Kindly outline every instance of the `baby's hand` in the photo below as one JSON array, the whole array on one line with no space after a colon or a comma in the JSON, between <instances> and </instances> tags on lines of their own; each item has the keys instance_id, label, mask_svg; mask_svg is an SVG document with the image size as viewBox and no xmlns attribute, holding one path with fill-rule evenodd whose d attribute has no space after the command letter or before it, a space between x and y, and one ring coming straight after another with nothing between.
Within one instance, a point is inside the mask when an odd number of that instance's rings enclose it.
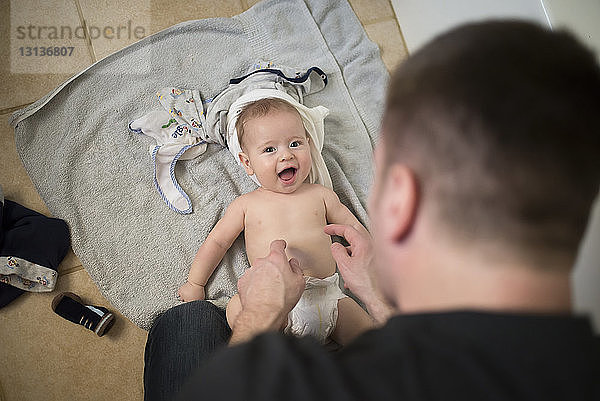
<instances>
[{"instance_id":1,"label":"baby's hand","mask_svg":"<svg viewBox=\"0 0 600 401\"><path fill-rule=\"evenodd\" d=\"M197 300L205 300L205 291L204 286L202 286L188 281L178 289L178 293L179 299L186 302Z\"/></svg>"}]
</instances>

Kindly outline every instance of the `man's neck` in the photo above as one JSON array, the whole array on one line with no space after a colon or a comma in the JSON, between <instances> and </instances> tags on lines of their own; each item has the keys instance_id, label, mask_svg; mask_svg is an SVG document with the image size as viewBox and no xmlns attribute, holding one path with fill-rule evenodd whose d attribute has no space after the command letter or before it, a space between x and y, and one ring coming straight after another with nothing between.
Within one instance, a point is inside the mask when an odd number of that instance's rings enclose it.
<instances>
[{"instance_id":1,"label":"man's neck","mask_svg":"<svg viewBox=\"0 0 600 401\"><path fill-rule=\"evenodd\" d=\"M534 267L518 262L516 258L494 257L494 253L478 253L460 252L455 247L445 249L441 247L439 252L432 253L430 248L424 253L416 253L412 259L411 268L407 270L398 293L398 304L402 312L425 312L464 309L532 313L569 313L571 309L571 293L568 269L546 269Z\"/></svg>"}]
</instances>

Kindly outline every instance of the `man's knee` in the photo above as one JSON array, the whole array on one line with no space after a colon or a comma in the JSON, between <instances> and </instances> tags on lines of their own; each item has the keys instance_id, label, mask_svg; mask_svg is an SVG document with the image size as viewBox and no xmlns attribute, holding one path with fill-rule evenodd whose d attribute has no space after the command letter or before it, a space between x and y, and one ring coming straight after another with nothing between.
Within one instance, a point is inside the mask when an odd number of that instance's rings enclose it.
<instances>
[{"instance_id":1,"label":"man's knee","mask_svg":"<svg viewBox=\"0 0 600 401\"><path fill-rule=\"evenodd\" d=\"M223 311L210 302L202 300L198 301L186 302L171 308L162 313L153 323L152 327L167 325L168 326L173 322L179 322L183 319L195 316L207 316L217 318L223 314Z\"/></svg>"},{"instance_id":2,"label":"man's knee","mask_svg":"<svg viewBox=\"0 0 600 401\"><path fill-rule=\"evenodd\" d=\"M229 329L225 317L225 312L210 302L201 300L202 301L196 301L184 303L171 308L160 315L153 323L149 333L151 337L160 333L166 331L172 334L179 329L186 331L186 332L203 330L208 327L222 331L228 331Z\"/></svg>"},{"instance_id":3,"label":"man's knee","mask_svg":"<svg viewBox=\"0 0 600 401\"><path fill-rule=\"evenodd\" d=\"M195 301L176 306L166 311L155 320L148 335L145 352L144 384L146 400L170 400L178 391L190 374L209 356L217 349L225 345L229 339L231 332L225 318L225 312L208 301Z\"/></svg>"}]
</instances>

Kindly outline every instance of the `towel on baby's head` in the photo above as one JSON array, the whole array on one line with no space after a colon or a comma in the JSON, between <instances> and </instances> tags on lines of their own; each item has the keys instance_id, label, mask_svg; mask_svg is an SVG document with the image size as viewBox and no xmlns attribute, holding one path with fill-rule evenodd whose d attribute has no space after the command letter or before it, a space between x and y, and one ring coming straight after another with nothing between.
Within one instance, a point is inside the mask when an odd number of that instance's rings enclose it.
<instances>
[{"instance_id":1,"label":"towel on baby's head","mask_svg":"<svg viewBox=\"0 0 600 401\"><path fill-rule=\"evenodd\" d=\"M242 77L230 80L229 86L214 98L202 100L200 93L196 90L165 88L158 91L157 96L164 110L153 111L129 124L131 131L149 136L155 139L157 144L152 146L150 150L154 164L154 183L159 193L170 208L179 213L186 214L192 211L191 201L185 192L178 184L174 174L176 162L180 159L187 160L196 157L205 152L207 143L216 143L227 147L239 164L238 154L241 150L235 126L239 114L246 105L263 98L279 98L289 103L298 111L311 142L312 167L309 177L310 183L317 183L332 188L332 183L321 153L324 139L324 119L328 114L328 109L322 106L310 108L303 105L304 96L319 91L327 85L327 77L319 68L313 67L304 72L291 68L282 66L275 68L270 64L258 63L252 67L253 71ZM251 176L255 183L260 186L256 176Z\"/></svg>"}]
</instances>

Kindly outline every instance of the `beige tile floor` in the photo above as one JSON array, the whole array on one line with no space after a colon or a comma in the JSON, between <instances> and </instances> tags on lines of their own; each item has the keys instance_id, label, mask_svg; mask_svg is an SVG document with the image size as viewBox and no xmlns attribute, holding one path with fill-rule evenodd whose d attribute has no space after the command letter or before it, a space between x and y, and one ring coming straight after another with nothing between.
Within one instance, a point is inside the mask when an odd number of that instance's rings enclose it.
<instances>
[{"instance_id":1,"label":"beige tile floor","mask_svg":"<svg viewBox=\"0 0 600 401\"><path fill-rule=\"evenodd\" d=\"M55 315L49 307L52 299L58 291L73 291L90 303L114 309L99 291L76 256L71 251L59 268L60 277L55 292L43 294L25 294L0 311L0 401L41 400L141 400L143 396L143 354L147 333L117 312L117 321L109 333L102 338ZM12 128L8 124L9 114L41 97L72 75L97 60L137 40L133 34L125 35L125 27L120 38L115 38L116 29L107 32L114 40L92 40L91 46L86 46L82 39L71 39L77 50L67 62L51 60L45 65L11 65L11 55L15 54L15 46L25 46L18 42L15 24L53 25L56 20L77 26L83 18L89 26L117 26L124 21L131 21L148 35L185 20L215 17L229 17L243 11L257 2L252 0L168 0L138 0L125 3L118 0L0 0L0 147L0 181L6 197L46 215L50 215L17 156ZM385 66L390 70L406 57L407 52L389 0L351 0L351 4L370 38L379 45Z\"/></svg>"}]
</instances>

